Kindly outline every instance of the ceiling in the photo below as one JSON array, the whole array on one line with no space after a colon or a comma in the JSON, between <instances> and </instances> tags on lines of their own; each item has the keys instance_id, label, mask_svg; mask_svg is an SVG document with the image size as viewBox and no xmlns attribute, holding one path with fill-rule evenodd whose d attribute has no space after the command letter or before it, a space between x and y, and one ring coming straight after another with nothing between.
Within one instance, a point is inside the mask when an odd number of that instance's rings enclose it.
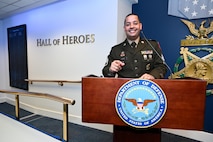
<instances>
[{"instance_id":1,"label":"ceiling","mask_svg":"<svg viewBox=\"0 0 213 142\"><path fill-rule=\"evenodd\" d=\"M65 0L0 0L0 20L1 20L10 16L23 12L36 8L53 3L63 1Z\"/></svg>"}]
</instances>

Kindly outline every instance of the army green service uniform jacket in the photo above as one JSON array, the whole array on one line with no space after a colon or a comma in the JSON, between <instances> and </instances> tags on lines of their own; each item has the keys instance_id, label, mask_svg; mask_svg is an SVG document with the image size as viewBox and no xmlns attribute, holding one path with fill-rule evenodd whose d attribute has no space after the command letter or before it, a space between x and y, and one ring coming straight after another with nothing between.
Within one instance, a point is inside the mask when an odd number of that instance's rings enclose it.
<instances>
[{"instance_id":1,"label":"army green service uniform jacket","mask_svg":"<svg viewBox=\"0 0 213 142\"><path fill-rule=\"evenodd\" d=\"M167 69L166 65L163 62L162 58L160 57L162 54L161 49L157 41L151 40L149 40L149 43L145 40L140 39L138 44L136 48L132 48L129 43L127 39L125 41L113 47L112 48L109 55L108 54L108 59L103 69L102 70L104 77L115 77L116 73L120 78L138 78L144 74L145 73L151 74L153 76L157 79L162 78L165 76ZM110 72L109 70L111 63L115 60L120 60L125 63L121 70L117 73ZM156 51L159 53L159 55L156 54ZM154 52L153 48L156 50ZM151 43L152 47L150 45Z\"/></svg>"}]
</instances>

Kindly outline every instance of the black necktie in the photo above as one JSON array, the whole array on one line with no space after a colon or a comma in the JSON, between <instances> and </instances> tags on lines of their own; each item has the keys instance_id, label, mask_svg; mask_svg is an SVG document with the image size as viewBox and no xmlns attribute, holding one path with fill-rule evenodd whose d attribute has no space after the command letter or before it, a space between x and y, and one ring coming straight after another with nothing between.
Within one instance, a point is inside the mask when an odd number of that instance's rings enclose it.
<instances>
[{"instance_id":1,"label":"black necktie","mask_svg":"<svg viewBox=\"0 0 213 142\"><path fill-rule=\"evenodd\" d=\"M131 45L132 48L136 48L136 43L134 42L132 42Z\"/></svg>"}]
</instances>

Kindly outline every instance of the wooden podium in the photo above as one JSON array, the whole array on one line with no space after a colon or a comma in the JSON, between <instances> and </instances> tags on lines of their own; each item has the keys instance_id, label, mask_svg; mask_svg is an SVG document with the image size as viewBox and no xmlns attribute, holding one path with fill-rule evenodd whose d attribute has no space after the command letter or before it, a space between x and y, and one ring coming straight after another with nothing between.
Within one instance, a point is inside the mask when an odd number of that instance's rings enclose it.
<instances>
[{"instance_id":1,"label":"wooden podium","mask_svg":"<svg viewBox=\"0 0 213 142\"><path fill-rule=\"evenodd\" d=\"M167 100L167 109L165 114L163 118L155 125L150 128L143 129L139 129L133 128L124 123L118 115L115 108L115 99L117 92L121 86L125 83L131 79L124 78L102 78L86 77L82 79L82 121L84 122L93 123L110 124L114 125L114 142L128 142L136 140L140 140L143 142L161 142L161 128L169 128L191 130L203 130L204 122L204 116L206 92L206 86L207 82L199 80L177 79L156 79L152 81L158 84L164 92L166 96Z\"/></svg>"}]
</instances>

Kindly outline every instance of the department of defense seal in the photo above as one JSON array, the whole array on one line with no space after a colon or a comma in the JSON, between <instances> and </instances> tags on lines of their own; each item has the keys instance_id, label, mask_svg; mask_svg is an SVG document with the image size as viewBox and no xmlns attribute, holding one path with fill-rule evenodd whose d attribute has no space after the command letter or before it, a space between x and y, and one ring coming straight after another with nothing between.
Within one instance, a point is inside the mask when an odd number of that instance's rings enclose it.
<instances>
[{"instance_id":1,"label":"department of defense seal","mask_svg":"<svg viewBox=\"0 0 213 142\"><path fill-rule=\"evenodd\" d=\"M149 80L138 79L134 79L129 81L122 85L120 89L118 91L115 98L115 107L118 114L121 119L127 124L133 127L140 128L147 128L152 126L156 124L161 120L164 115L166 111L167 105L167 100L165 95L162 89L155 83Z\"/></svg>"}]
</instances>

